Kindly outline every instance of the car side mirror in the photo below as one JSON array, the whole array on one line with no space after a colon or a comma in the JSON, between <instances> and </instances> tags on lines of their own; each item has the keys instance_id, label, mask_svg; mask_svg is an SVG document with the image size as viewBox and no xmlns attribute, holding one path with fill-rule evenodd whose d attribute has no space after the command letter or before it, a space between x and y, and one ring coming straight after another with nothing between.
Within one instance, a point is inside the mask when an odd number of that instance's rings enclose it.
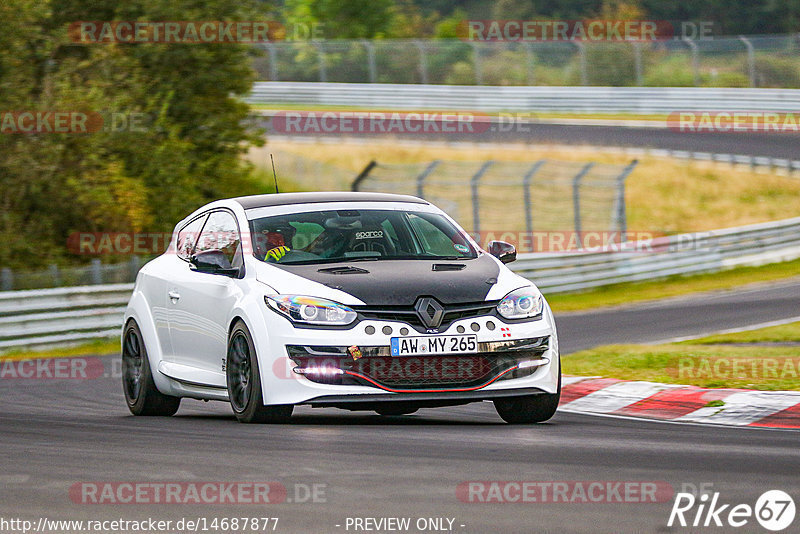
<instances>
[{"instance_id":1,"label":"car side mirror","mask_svg":"<svg viewBox=\"0 0 800 534\"><path fill-rule=\"evenodd\" d=\"M238 276L240 270L232 267L226 255L221 250L215 249L198 252L189 259L191 269L200 273L213 274L228 276Z\"/></svg>"},{"instance_id":2,"label":"car side mirror","mask_svg":"<svg viewBox=\"0 0 800 534\"><path fill-rule=\"evenodd\" d=\"M493 240L488 243L488 252L493 256L499 259L502 263L506 264L515 261L517 254L515 246L509 243L502 241Z\"/></svg>"}]
</instances>

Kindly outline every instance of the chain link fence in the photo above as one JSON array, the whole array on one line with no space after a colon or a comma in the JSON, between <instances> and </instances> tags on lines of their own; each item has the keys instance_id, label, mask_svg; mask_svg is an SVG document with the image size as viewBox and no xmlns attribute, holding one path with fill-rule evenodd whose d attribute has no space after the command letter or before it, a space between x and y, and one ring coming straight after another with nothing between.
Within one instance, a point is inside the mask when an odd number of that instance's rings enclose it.
<instances>
[{"instance_id":1,"label":"chain link fence","mask_svg":"<svg viewBox=\"0 0 800 534\"><path fill-rule=\"evenodd\" d=\"M279 181L286 177L297 189L327 191L347 190L387 192L419 196L437 205L473 234L501 238L503 234L514 234L517 240L521 234L546 233L581 235L586 232L617 232L622 241L627 230L625 203L625 180L637 164L636 159L626 166L588 162L572 162L549 160L526 162L492 161L436 161L404 164L388 164L372 162L354 179L354 172L285 150L273 150L279 170ZM97 257L85 266L61 267L54 265L35 271L15 271L8 268L0 268L0 291L127 283L133 282L146 259L133 255L127 261L105 264ZM251 154L251 160L259 161L270 156L265 148L263 153Z\"/></svg>"},{"instance_id":2,"label":"chain link fence","mask_svg":"<svg viewBox=\"0 0 800 534\"><path fill-rule=\"evenodd\" d=\"M800 34L761 36L739 36L697 40L685 39L639 42L477 42L457 40L338 40L270 43L258 46L265 52L254 59L254 66L261 81L305 81L410 84L596 86L683 86L800 88Z\"/></svg>"},{"instance_id":3,"label":"chain link fence","mask_svg":"<svg viewBox=\"0 0 800 534\"><path fill-rule=\"evenodd\" d=\"M587 231L617 232L622 240L627 229L627 220L625 206L625 181L637 164L636 159L627 165L541 160L533 162L468 161L451 161L435 160L429 163L395 164L370 163L353 183L352 190L409 194L425 198L445 211L469 232L477 235L510 233L567 232L580 236ZM582 243L579 238L576 243L579 249Z\"/></svg>"},{"instance_id":4,"label":"chain link fence","mask_svg":"<svg viewBox=\"0 0 800 534\"><path fill-rule=\"evenodd\" d=\"M77 286L128 283L134 281L139 270L144 263L142 259L134 255L124 262L109 264L103 264L99 258L92 259L89 265L70 267L60 267L56 265L52 265L45 269L33 271L17 271L7 268L0 269L0 290L5 291L29 289L38 289L68 286Z\"/></svg>"}]
</instances>

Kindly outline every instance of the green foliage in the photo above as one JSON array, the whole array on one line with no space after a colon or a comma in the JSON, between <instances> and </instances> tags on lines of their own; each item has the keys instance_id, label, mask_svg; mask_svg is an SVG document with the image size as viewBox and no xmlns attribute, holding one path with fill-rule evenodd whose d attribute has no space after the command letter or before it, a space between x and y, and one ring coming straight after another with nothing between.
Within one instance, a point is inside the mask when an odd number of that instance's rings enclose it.
<instances>
[{"instance_id":1,"label":"green foliage","mask_svg":"<svg viewBox=\"0 0 800 534\"><path fill-rule=\"evenodd\" d=\"M632 46L626 43L593 43L586 47L587 76L589 85L612 86L618 86L635 85L636 77L634 59L634 52ZM574 61L580 61L577 56Z\"/></svg>"},{"instance_id":2,"label":"green foliage","mask_svg":"<svg viewBox=\"0 0 800 534\"><path fill-rule=\"evenodd\" d=\"M200 4L187 0L136 0L126 3L5 0L1 7L5 31L0 33L0 111L50 110L100 112L109 120L110 115L144 117L141 128L80 134L0 134L0 241L0 266L33 268L49 262L69 260L65 245L70 233L99 231L168 232L177 221L203 202L222 197L253 192L257 187L241 157L249 144L261 144L260 134L245 123L249 108L235 97L250 91L253 79L246 44L77 44L71 41L66 29L73 20L249 20L254 15L237 0L213 0Z\"/></svg>"},{"instance_id":3,"label":"green foliage","mask_svg":"<svg viewBox=\"0 0 800 534\"><path fill-rule=\"evenodd\" d=\"M345 1L337 0L286 0L286 14L287 22L312 26L317 25L321 27L326 38L348 39L384 37L388 34L391 26L395 5L394 0L349 0Z\"/></svg>"}]
</instances>

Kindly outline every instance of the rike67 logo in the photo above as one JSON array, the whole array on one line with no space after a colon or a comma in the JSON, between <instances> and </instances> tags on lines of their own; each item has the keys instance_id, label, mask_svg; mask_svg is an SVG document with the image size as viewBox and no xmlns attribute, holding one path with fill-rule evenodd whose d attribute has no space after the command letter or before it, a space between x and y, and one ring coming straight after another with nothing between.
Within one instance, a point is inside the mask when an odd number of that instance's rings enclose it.
<instances>
[{"instance_id":1,"label":"rike67 logo","mask_svg":"<svg viewBox=\"0 0 800 534\"><path fill-rule=\"evenodd\" d=\"M704 493L698 497L691 493L677 492L669 518L667 526L694 527L718 527L727 526L737 528L747 525L754 519L764 528L771 531L782 531L793 523L796 512L795 504L791 496L780 490L769 490L758 497L754 506L745 503L733 504L720 502L720 492Z\"/></svg>"}]
</instances>

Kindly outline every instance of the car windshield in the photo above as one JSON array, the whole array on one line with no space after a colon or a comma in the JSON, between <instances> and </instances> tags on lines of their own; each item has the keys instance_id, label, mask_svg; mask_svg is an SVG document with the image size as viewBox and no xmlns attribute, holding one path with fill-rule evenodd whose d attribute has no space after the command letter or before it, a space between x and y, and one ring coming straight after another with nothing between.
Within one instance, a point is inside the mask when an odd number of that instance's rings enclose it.
<instances>
[{"instance_id":1,"label":"car windshield","mask_svg":"<svg viewBox=\"0 0 800 534\"><path fill-rule=\"evenodd\" d=\"M270 263L291 264L307 264L379 260L412 259L455 260L475 258L478 254L466 237L445 217L439 214L426 212L368 209L305 212L259 218L250 221L254 253L257 258Z\"/></svg>"}]
</instances>

